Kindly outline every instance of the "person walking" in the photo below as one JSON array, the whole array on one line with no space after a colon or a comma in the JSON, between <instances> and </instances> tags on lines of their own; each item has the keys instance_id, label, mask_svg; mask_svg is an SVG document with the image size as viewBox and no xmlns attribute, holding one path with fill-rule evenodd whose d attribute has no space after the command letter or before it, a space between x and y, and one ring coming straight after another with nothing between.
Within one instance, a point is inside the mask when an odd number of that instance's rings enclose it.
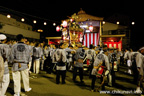
<instances>
[{"instance_id":1,"label":"person walking","mask_svg":"<svg viewBox=\"0 0 144 96\"><path fill-rule=\"evenodd\" d=\"M138 50L140 51L135 53L132 55L136 55L134 56L135 58L136 66L138 71L138 75L137 73L138 77L137 80L137 84L136 93L140 93L144 92L144 87L143 83L144 75L144 47L143 47Z\"/></svg>"}]
</instances>

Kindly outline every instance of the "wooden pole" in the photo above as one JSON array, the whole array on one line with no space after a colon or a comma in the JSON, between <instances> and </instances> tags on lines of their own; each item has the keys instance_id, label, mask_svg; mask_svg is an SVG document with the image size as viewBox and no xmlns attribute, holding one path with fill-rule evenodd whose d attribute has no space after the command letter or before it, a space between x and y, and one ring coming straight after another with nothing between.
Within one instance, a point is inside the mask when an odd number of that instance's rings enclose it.
<instances>
[{"instance_id":1,"label":"wooden pole","mask_svg":"<svg viewBox=\"0 0 144 96\"><path fill-rule=\"evenodd\" d=\"M49 38L48 40L48 46L49 44Z\"/></svg>"},{"instance_id":2,"label":"wooden pole","mask_svg":"<svg viewBox=\"0 0 144 96\"><path fill-rule=\"evenodd\" d=\"M100 22L100 46L102 46L102 32L101 27L102 29L101 24L101 20Z\"/></svg>"}]
</instances>

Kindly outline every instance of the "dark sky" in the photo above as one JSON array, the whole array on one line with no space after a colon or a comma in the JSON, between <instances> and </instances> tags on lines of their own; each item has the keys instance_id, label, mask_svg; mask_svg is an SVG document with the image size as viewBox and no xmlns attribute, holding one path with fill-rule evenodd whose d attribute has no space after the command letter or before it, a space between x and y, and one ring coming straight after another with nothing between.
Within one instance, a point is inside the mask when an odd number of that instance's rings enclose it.
<instances>
[{"instance_id":1,"label":"dark sky","mask_svg":"<svg viewBox=\"0 0 144 96\"><path fill-rule=\"evenodd\" d=\"M67 16L71 16L74 13L76 13L81 10L79 9L82 8L88 14L96 16L104 17L104 19L105 19L111 16L116 13L121 14L128 16L131 20L135 21L136 24L133 30L137 32L133 33L135 36L139 38L139 36L142 37L142 27L140 27L142 18L143 10L142 5L143 3L139 1L140 2L133 0L129 1L123 0L116 0L112 1L108 0L78 0L76 1L72 0L66 1L60 0L56 1L58 0L3 0L2 2L1 0L0 6L1 6L14 10L16 10L14 11L17 15L20 14L20 16L25 16L31 21L34 19L39 20L39 21L38 25L36 25L33 27L44 29L45 32L41 35L47 36L45 35L50 36L59 35L61 34L53 31L55 31L55 27L51 24L54 22L59 23L64 19L67 19ZM46 26L44 26L43 23L45 21L49 24ZM22 14L21 14L22 13L25 13L31 15L33 17ZM21 13L16 13L15 11L17 11L21 12ZM39 18L44 18L42 19L37 19ZM43 19L45 18L46 20ZM141 41L140 39L139 42ZM35 17L36 15L36 19Z\"/></svg>"},{"instance_id":2,"label":"dark sky","mask_svg":"<svg viewBox=\"0 0 144 96\"><path fill-rule=\"evenodd\" d=\"M110 2L110 0L105 1L101 0L92 0L88 1L81 0L77 1L71 0L72 1L54 0L3 0L0 5L4 6L5 7L9 8L22 12L30 14L35 16L39 16L45 18L55 20L59 20L64 19L73 14L73 13L77 13L80 9L81 8L86 11L86 13L97 16L106 17L111 15L115 13L120 13L133 16L133 17L137 15L138 15L138 11L142 10L140 5L140 2L132 1L126 2L126 0L124 1L120 0L116 0L112 2Z\"/></svg>"}]
</instances>

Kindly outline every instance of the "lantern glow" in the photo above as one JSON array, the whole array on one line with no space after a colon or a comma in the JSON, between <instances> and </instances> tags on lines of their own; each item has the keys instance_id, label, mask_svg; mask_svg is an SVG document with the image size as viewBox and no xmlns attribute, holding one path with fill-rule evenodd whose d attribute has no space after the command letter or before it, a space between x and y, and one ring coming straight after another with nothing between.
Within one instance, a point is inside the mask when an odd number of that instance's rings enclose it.
<instances>
[{"instance_id":1,"label":"lantern glow","mask_svg":"<svg viewBox=\"0 0 144 96\"><path fill-rule=\"evenodd\" d=\"M58 25L56 28L57 33L58 32L60 31L60 27Z\"/></svg>"},{"instance_id":2,"label":"lantern glow","mask_svg":"<svg viewBox=\"0 0 144 96\"><path fill-rule=\"evenodd\" d=\"M24 22L26 20L23 18L21 18L21 21Z\"/></svg>"},{"instance_id":3,"label":"lantern glow","mask_svg":"<svg viewBox=\"0 0 144 96\"><path fill-rule=\"evenodd\" d=\"M33 23L36 24L38 22L35 20L33 20Z\"/></svg>"},{"instance_id":4,"label":"lantern glow","mask_svg":"<svg viewBox=\"0 0 144 96\"><path fill-rule=\"evenodd\" d=\"M67 27L67 21L63 21L62 25L63 27Z\"/></svg>"},{"instance_id":5,"label":"lantern glow","mask_svg":"<svg viewBox=\"0 0 144 96\"><path fill-rule=\"evenodd\" d=\"M10 16L8 13L7 18L11 18L11 14Z\"/></svg>"},{"instance_id":6,"label":"lantern glow","mask_svg":"<svg viewBox=\"0 0 144 96\"><path fill-rule=\"evenodd\" d=\"M91 24L89 27L89 31L92 32L93 30L93 26Z\"/></svg>"}]
</instances>

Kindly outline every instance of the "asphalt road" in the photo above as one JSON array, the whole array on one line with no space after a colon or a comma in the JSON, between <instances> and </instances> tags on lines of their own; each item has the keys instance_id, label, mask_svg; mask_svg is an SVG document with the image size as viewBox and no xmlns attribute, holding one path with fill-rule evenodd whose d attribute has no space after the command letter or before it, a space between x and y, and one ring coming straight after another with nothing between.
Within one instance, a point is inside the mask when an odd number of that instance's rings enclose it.
<instances>
[{"instance_id":1,"label":"asphalt road","mask_svg":"<svg viewBox=\"0 0 144 96\"><path fill-rule=\"evenodd\" d=\"M84 80L85 84L74 83L72 80L72 72L67 72L66 75L66 84L59 84L57 85L55 81L56 81L56 75L52 73L53 74L47 74L43 71L39 72L41 73L35 76L38 78L30 78L30 85L32 89L33 90L27 93L24 92L23 83L22 84L22 92L28 96L101 96L99 95L106 96L113 96L117 95L115 93L120 91L122 92L126 91L130 92L134 92L136 85L133 84L132 79L133 79L131 75L125 73L125 72L127 69L126 67L122 66L121 67L119 72L116 72L116 83L114 87L105 86L106 90L106 91L101 93L99 92L92 92L90 91L91 79L87 78L89 77L85 73ZM11 77L11 81L8 89L6 95L9 96L13 96L14 92L13 85L12 75L10 75ZM119 96L138 96L131 93L127 95L126 92L125 94L120 94ZM96 86L97 88L100 84L100 80L98 78L96 81ZM77 77L77 81L79 81L79 77ZM31 77L36 75L32 74ZM104 93L107 92L108 94Z\"/></svg>"}]
</instances>

